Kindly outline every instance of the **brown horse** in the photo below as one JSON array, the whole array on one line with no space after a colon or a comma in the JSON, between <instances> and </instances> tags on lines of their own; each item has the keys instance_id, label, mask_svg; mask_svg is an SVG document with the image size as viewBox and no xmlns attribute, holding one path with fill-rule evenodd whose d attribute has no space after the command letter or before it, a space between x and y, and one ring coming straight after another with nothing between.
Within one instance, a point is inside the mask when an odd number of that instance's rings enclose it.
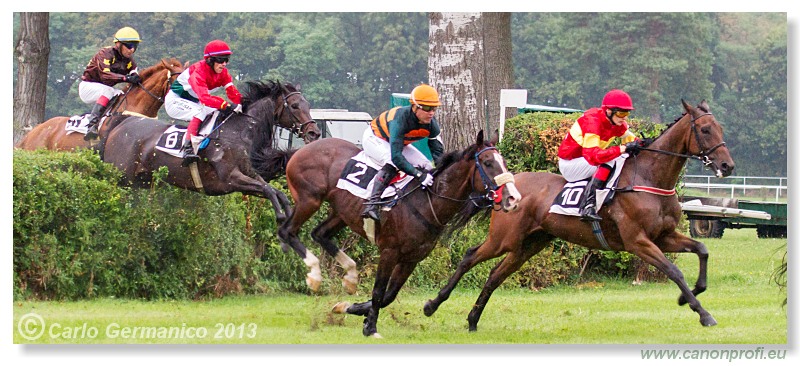
<instances>
[{"instance_id":1,"label":"brown horse","mask_svg":"<svg viewBox=\"0 0 800 366\"><path fill-rule=\"evenodd\" d=\"M125 111L129 114L136 114L156 118L159 110L163 104L165 96L171 84L185 68L186 64L182 65L176 58L163 59L155 65L145 69L140 74L143 80L137 85L128 85L123 90L123 94L113 100L112 104L105 110L104 115L117 115ZM52 150L70 151L80 147L89 149L92 145L92 141L84 141L84 134L72 132L68 134L65 128L69 117L58 116L37 125L26 134L16 147L28 150L35 150L41 148ZM107 135L109 123L103 123L100 130L100 136Z\"/></svg>"},{"instance_id":2,"label":"brown horse","mask_svg":"<svg viewBox=\"0 0 800 366\"><path fill-rule=\"evenodd\" d=\"M334 310L366 316L363 331L364 336L377 335L377 322L379 310L391 303L418 263L428 256L447 223L456 217L454 226L464 225L479 203L484 203L483 208L492 207L498 200L504 210L513 210L520 199L511 175L507 171L501 155L492 145L484 141L480 131L476 143L463 150L447 154L440 159L433 174L436 179L430 189L420 189L419 183L411 182L409 192L403 192L401 201L389 212L383 214L374 234L379 251L379 261L371 300L356 305L340 304ZM333 236L346 226L363 237L370 236L363 226L364 222L360 216L363 200L336 186L342 172L349 160L360 151L353 143L330 137L300 148L288 161L286 172L288 185L296 205L288 220L279 229L279 237L296 251L310 268L309 279L319 274L318 259L303 246L298 237L301 226L320 209L324 200L332 207L329 216L313 230L312 237L349 272L344 282L357 281L355 263L332 242Z\"/></svg>"},{"instance_id":3,"label":"brown horse","mask_svg":"<svg viewBox=\"0 0 800 366\"><path fill-rule=\"evenodd\" d=\"M272 202L279 223L285 219L285 213L291 206L285 195L270 186L251 162L252 157L265 149L272 150L274 126L278 126L296 131L308 143L319 138L321 132L310 116L310 104L293 85L271 82L246 82L242 99L243 113L233 113L225 117L219 117L224 120L208 137L209 145L198 153L202 160L196 164L195 178L192 177L194 167L182 167L182 158L173 156L155 147L171 124L154 119L139 117L127 117L118 122L108 135L103 144L105 148L103 156L104 161L111 163L124 172L125 183L138 187L148 187L153 181L153 173L161 167L167 167L169 171L164 181L178 187L202 192L208 195L222 195L236 192L268 198Z\"/></svg>"},{"instance_id":4,"label":"brown horse","mask_svg":"<svg viewBox=\"0 0 800 366\"><path fill-rule=\"evenodd\" d=\"M618 186L631 188L618 190L614 199L600 210L602 231L610 250L631 252L667 275L680 289L679 305L689 304L691 309L699 314L702 326L713 326L717 322L700 304L695 296L706 290L708 252L704 244L675 231L682 213L677 197L671 189L677 184L680 172L689 158L699 159L719 177L730 175L735 166L723 139L723 131L704 100L695 109L682 100L686 113L664 131L650 146L633 159L629 157L621 172ZM507 254L492 270L482 291L468 316L469 330L475 331L482 312L494 290L510 275L557 237L593 249L600 249L602 244L593 234L591 225L575 217L547 212L566 182L560 175L541 172L537 173L527 172L515 175L515 179L524 198L520 203L520 209L511 213L493 212L487 239L481 244L467 251L454 274L435 299L427 301L423 312L430 317L448 297L462 276L478 263ZM665 252L678 253L696 253L699 258L699 274L694 289L690 290L680 270L664 256ZM661 189L661 194L650 193L649 187ZM663 194L667 190L673 194Z\"/></svg>"}]
</instances>

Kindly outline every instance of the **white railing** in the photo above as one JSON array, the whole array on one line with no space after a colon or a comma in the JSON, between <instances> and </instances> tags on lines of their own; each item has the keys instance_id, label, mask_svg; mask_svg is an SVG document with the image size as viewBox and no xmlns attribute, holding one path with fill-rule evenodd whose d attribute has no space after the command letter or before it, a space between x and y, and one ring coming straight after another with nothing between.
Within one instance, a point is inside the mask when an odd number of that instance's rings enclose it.
<instances>
[{"instance_id":1,"label":"white railing","mask_svg":"<svg viewBox=\"0 0 800 366\"><path fill-rule=\"evenodd\" d=\"M748 190L762 190L775 191L775 200L777 201L788 194L788 177L768 177L746 176L732 176L724 178L716 178L715 176L695 175L686 175L684 178L683 186L689 188L694 188L705 189L710 196L712 190L725 190L730 192L730 198L734 198L737 191L746 196Z\"/></svg>"}]
</instances>

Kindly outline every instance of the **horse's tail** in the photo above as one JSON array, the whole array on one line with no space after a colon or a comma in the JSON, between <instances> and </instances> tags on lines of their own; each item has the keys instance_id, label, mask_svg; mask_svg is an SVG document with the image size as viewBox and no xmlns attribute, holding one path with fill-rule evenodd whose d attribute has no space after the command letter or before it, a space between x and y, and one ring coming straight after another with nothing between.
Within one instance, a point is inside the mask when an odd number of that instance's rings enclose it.
<instances>
[{"instance_id":1,"label":"horse's tail","mask_svg":"<svg viewBox=\"0 0 800 366\"><path fill-rule=\"evenodd\" d=\"M283 150L266 147L258 150L254 150L250 155L251 163L254 169L264 180L268 182L285 174L288 161L297 150L298 149L284 150Z\"/></svg>"}]
</instances>

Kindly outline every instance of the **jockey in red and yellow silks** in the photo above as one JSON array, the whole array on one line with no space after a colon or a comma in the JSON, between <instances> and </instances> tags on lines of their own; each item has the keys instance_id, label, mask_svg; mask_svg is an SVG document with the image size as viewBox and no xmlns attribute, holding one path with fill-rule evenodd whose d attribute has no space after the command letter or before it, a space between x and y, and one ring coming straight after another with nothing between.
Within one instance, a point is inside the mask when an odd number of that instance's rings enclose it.
<instances>
[{"instance_id":1,"label":"jockey in red and yellow silks","mask_svg":"<svg viewBox=\"0 0 800 366\"><path fill-rule=\"evenodd\" d=\"M602 219L596 214L596 190L604 187L610 173L612 162L623 154L629 148L634 149L629 143L637 140L635 135L628 130L627 117L634 108L631 97L622 90L615 89L608 92L603 99L603 105L599 108L592 108L586 111L572 126L559 147L558 154L560 172L568 182L572 182L592 177L587 187L581 203L581 220L598 221ZM618 146L610 146L613 139L620 137L622 144Z\"/></svg>"}]
</instances>

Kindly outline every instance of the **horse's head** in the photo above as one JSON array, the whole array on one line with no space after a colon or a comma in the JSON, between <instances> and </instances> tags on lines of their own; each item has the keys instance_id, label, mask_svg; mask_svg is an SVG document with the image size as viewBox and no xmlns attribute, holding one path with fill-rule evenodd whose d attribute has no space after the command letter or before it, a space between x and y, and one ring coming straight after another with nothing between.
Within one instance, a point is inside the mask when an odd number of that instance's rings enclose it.
<instances>
[{"instance_id":1,"label":"horse's head","mask_svg":"<svg viewBox=\"0 0 800 366\"><path fill-rule=\"evenodd\" d=\"M521 195L515 186L513 174L509 172L502 156L498 150L490 143L484 141L483 131L480 131L477 135L475 144L469 148L467 154L473 155L475 162L475 166L472 177L473 182L479 179L482 183L482 187L474 187L480 193L485 193L495 204L499 203L504 211L512 211L516 209L519 201L521 200Z\"/></svg>"},{"instance_id":2,"label":"horse's head","mask_svg":"<svg viewBox=\"0 0 800 366\"><path fill-rule=\"evenodd\" d=\"M305 143L310 143L320 138L321 132L310 114L310 103L305 99L300 90L291 84L282 84L278 81L281 91L280 95L281 99L276 101L275 118L278 125L288 129L304 140Z\"/></svg>"},{"instance_id":3,"label":"horse's head","mask_svg":"<svg viewBox=\"0 0 800 366\"><path fill-rule=\"evenodd\" d=\"M686 111L686 118L690 118L691 129L687 149L689 154L699 157L702 160L703 164L713 171L717 177L726 177L733 173L734 167L734 162L726 145L723 138L723 129L710 111L707 101L703 100L697 107L693 107L682 99L683 106Z\"/></svg>"},{"instance_id":4,"label":"horse's head","mask_svg":"<svg viewBox=\"0 0 800 366\"><path fill-rule=\"evenodd\" d=\"M181 64L180 61L174 58L164 59L154 65L143 70L140 73L142 80L137 88L133 88L126 97L127 111L136 112L153 118L157 118L157 112L163 104L164 98L169 90L171 85L188 64Z\"/></svg>"}]
</instances>

